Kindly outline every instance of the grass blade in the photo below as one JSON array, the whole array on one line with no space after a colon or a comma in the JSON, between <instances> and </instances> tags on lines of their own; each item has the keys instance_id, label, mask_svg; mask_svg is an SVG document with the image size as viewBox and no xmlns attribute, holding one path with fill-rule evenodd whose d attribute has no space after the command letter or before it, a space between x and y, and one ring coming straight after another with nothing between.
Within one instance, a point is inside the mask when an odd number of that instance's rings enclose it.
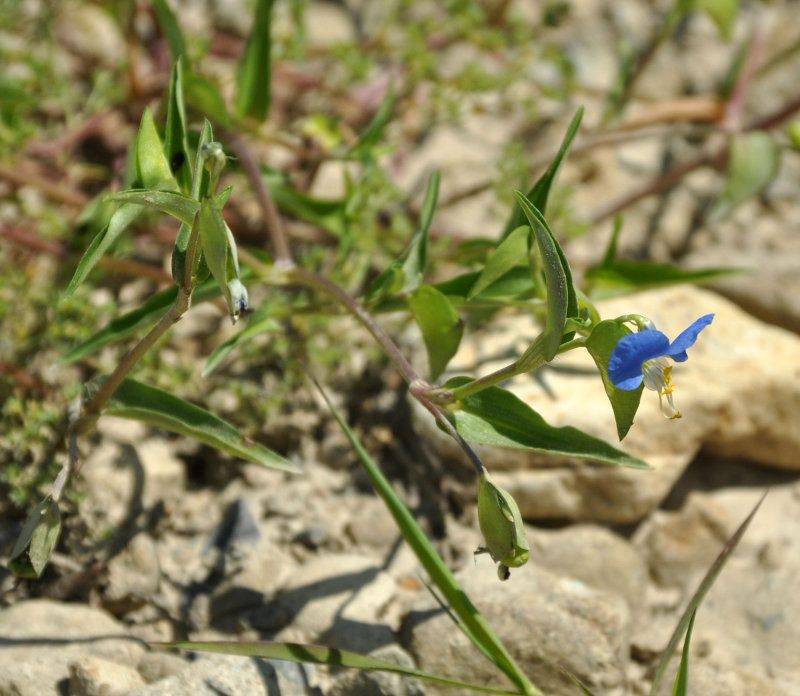
<instances>
[{"instance_id":1,"label":"grass blade","mask_svg":"<svg viewBox=\"0 0 800 696\"><path fill-rule=\"evenodd\" d=\"M397 496L377 465L367 453L322 389L317 385L333 415L341 427L372 481L378 493L384 501L402 533L437 588L459 618L468 629L471 636L478 641L481 650L498 666L523 694L530 696L542 696L542 692L531 683L484 618L469 599L402 501Z\"/></svg>"},{"instance_id":2,"label":"grass blade","mask_svg":"<svg viewBox=\"0 0 800 696\"><path fill-rule=\"evenodd\" d=\"M692 632L697 610L696 609L692 612L686 635L681 660L675 682L673 688L672 696L687 696L688 688L689 666L689 655L690 643Z\"/></svg>"},{"instance_id":3,"label":"grass blade","mask_svg":"<svg viewBox=\"0 0 800 696\"><path fill-rule=\"evenodd\" d=\"M692 619L693 614L702 602L730 556L738 544L766 496L765 492L748 515L728 541L708 571L695 592L673 633L656 670L653 682L649 692L649 696L655 696L667 666L681 637Z\"/></svg>"},{"instance_id":4,"label":"grass blade","mask_svg":"<svg viewBox=\"0 0 800 696\"><path fill-rule=\"evenodd\" d=\"M517 692L513 692L476 685L442 677L386 661L345 650L310 644L264 641L243 642L223 641L205 642L183 641L171 643L153 643L157 646L286 661L297 663L306 663L353 668L363 670L389 672L447 686L500 696L518 696Z\"/></svg>"}]
</instances>

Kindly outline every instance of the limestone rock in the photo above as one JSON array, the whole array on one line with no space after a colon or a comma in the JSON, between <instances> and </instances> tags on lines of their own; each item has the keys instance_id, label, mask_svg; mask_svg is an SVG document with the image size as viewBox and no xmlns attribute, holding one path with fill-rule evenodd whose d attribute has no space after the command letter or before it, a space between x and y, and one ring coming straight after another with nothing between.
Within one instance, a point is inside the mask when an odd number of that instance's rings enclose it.
<instances>
[{"instance_id":1,"label":"limestone rock","mask_svg":"<svg viewBox=\"0 0 800 696\"><path fill-rule=\"evenodd\" d=\"M44 599L20 601L0 611L0 636L4 637L0 650L0 694L13 694L17 696L39 696L55 692L58 684L69 679L69 664L89 656L95 657L126 667L135 668L144 652L142 644L129 636L124 626L103 611L76 604L66 604Z\"/></svg>"},{"instance_id":2,"label":"limestone rock","mask_svg":"<svg viewBox=\"0 0 800 696\"><path fill-rule=\"evenodd\" d=\"M395 581L369 558L353 555L321 556L298 568L284 586L275 601L293 617L291 635L279 634L278 639L296 639L321 642L325 644L364 653L394 642L394 630L401 619L392 605L397 590Z\"/></svg>"},{"instance_id":3,"label":"limestone rock","mask_svg":"<svg viewBox=\"0 0 800 696\"><path fill-rule=\"evenodd\" d=\"M129 692L145 685L143 678L135 669L94 656L85 656L69 664L70 680L70 696L126 696Z\"/></svg>"},{"instance_id":4,"label":"limestone rock","mask_svg":"<svg viewBox=\"0 0 800 696\"><path fill-rule=\"evenodd\" d=\"M591 689L608 693L623 686L628 649L629 613L626 603L620 597L597 591L577 580L557 577L531 563L512 574L508 582L502 584L494 573L484 568L473 569L457 574L462 586L525 672L537 686L550 696L574 695L574 687L555 666L562 666L581 679ZM504 686L505 677L485 659L429 597L423 597L409 615L404 633L405 644L423 670L479 684Z\"/></svg>"},{"instance_id":5,"label":"limestone rock","mask_svg":"<svg viewBox=\"0 0 800 696\"><path fill-rule=\"evenodd\" d=\"M800 506L797 483L772 488L743 538L698 611L692 643L704 646L704 652L716 662L738 666L754 678L762 680L787 693L797 693L800 688L800 628L792 618L800 612L796 583L800 573L800 544L792 530L800 523ZM662 650L687 601L702 577L729 537L754 506L763 491L756 489L729 489L710 493L692 493L681 511L657 514L642 529L636 540L648 560L651 576L678 589L671 603L648 601L646 609L637 616L632 642L639 651Z\"/></svg>"},{"instance_id":6,"label":"limestone rock","mask_svg":"<svg viewBox=\"0 0 800 696\"><path fill-rule=\"evenodd\" d=\"M425 692L422 683L417 679L411 678L388 672L372 672L353 670L349 670L333 680L331 687L327 691L328 696L424 696ZM371 657L411 668L415 667L413 660L410 655L397 645L389 645L369 653Z\"/></svg>"},{"instance_id":7,"label":"limestone rock","mask_svg":"<svg viewBox=\"0 0 800 696\"><path fill-rule=\"evenodd\" d=\"M304 686L311 668L291 663L273 662L239 656L218 654L201 654L188 668L181 672L131 692L128 696L218 696L224 694L231 696L306 696L310 693Z\"/></svg>"}]
</instances>

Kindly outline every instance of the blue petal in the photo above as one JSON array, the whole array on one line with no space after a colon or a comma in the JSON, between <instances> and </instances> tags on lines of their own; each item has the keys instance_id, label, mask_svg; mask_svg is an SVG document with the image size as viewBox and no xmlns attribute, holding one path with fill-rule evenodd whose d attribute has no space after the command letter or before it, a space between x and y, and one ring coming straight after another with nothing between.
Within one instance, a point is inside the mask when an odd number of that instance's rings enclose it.
<instances>
[{"instance_id":1,"label":"blue petal","mask_svg":"<svg viewBox=\"0 0 800 696\"><path fill-rule=\"evenodd\" d=\"M700 332L711 323L715 315L709 314L698 319L679 335L671 344L665 354L677 362L687 361L688 357L686 350L695 343Z\"/></svg>"},{"instance_id":2,"label":"blue petal","mask_svg":"<svg viewBox=\"0 0 800 696\"><path fill-rule=\"evenodd\" d=\"M669 340L661 331L651 330L647 330L636 333L630 333L619 340L610 357L608 367L609 377L614 385L621 390L628 391L636 389L643 382L642 365L647 361L664 355L669 347Z\"/></svg>"}]
</instances>

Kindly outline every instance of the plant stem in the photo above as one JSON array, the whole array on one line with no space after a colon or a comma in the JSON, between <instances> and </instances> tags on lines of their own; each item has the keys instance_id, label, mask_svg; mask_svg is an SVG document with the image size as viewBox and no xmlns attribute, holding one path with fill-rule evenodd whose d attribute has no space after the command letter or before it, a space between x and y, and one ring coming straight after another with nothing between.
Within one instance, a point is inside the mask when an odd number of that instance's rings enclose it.
<instances>
[{"instance_id":1,"label":"plant stem","mask_svg":"<svg viewBox=\"0 0 800 696\"><path fill-rule=\"evenodd\" d=\"M281 266L292 264L292 258L286 234L274 202L263 182L258 165L244 139L237 132L227 131L225 136L252 186L264 216L266 226L274 247L276 256L276 265Z\"/></svg>"}]
</instances>

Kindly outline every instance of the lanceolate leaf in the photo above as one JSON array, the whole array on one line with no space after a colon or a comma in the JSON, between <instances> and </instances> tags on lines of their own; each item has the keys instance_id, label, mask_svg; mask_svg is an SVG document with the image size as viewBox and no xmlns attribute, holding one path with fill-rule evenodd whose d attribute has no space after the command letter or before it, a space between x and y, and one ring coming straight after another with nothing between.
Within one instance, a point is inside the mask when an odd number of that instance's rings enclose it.
<instances>
[{"instance_id":1,"label":"lanceolate leaf","mask_svg":"<svg viewBox=\"0 0 800 696\"><path fill-rule=\"evenodd\" d=\"M191 225L195 215L200 210L200 203L186 194L176 192L147 189L131 189L108 196L110 200L150 207L173 216L185 224Z\"/></svg>"},{"instance_id":2,"label":"lanceolate leaf","mask_svg":"<svg viewBox=\"0 0 800 696\"><path fill-rule=\"evenodd\" d=\"M135 146L136 169L137 177L144 188L151 188L157 186L164 188L175 188L172 178L172 172L160 139L151 113L148 108L144 110Z\"/></svg>"},{"instance_id":3,"label":"lanceolate leaf","mask_svg":"<svg viewBox=\"0 0 800 696\"><path fill-rule=\"evenodd\" d=\"M173 286L155 295L138 308L113 320L105 327L91 337L68 352L60 361L60 365L70 364L96 352L106 346L122 340L142 329L152 326L174 302L178 291L177 286ZM198 286L192 297L193 305L216 298L221 294L219 287L215 281L208 281ZM249 269L243 269L242 277L246 278L253 274Z\"/></svg>"},{"instance_id":4,"label":"lanceolate leaf","mask_svg":"<svg viewBox=\"0 0 800 696\"><path fill-rule=\"evenodd\" d=\"M204 146L213 141L213 130L210 122L206 119L200 134L197 149L190 196L196 203L197 207L190 216L185 210L186 217L181 217L182 224L179 230L173 250L171 262L172 277L179 286L183 282L186 254L195 212L199 209L199 201L207 194L210 183L210 173L205 169L202 154ZM189 205L182 201L181 206Z\"/></svg>"},{"instance_id":5,"label":"lanceolate leaf","mask_svg":"<svg viewBox=\"0 0 800 696\"><path fill-rule=\"evenodd\" d=\"M273 0L257 0L253 25L238 72L237 79L236 112L239 117L248 116L263 122L267 117L270 101L271 45L271 21Z\"/></svg>"},{"instance_id":6,"label":"lanceolate leaf","mask_svg":"<svg viewBox=\"0 0 800 696\"><path fill-rule=\"evenodd\" d=\"M183 58L179 57L174 64L170 79L165 139L164 147L172 172L183 191L189 193L192 179L192 170L186 133L186 118L183 94Z\"/></svg>"},{"instance_id":7,"label":"lanceolate leaf","mask_svg":"<svg viewBox=\"0 0 800 696\"><path fill-rule=\"evenodd\" d=\"M55 547L60 532L61 520L58 505L49 494L34 510L28 518L12 551L9 561L9 569L16 575L20 577L39 577L43 571Z\"/></svg>"},{"instance_id":8,"label":"lanceolate leaf","mask_svg":"<svg viewBox=\"0 0 800 696\"><path fill-rule=\"evenodd\" d=\"M530 242L530 228L524 225L512 231L503 241L488 260L469 292L467 299L471 299L478 295L513 268L523 262L527 261Z\"/></svg>"},{"instance_id":9,"label":"lanceolate leaf","mask_svg":"<svg viewBox=\"0 0 800 696\"><path fill-rule=\"evenodd\" d=\"M410 293L421 285L427 263L427 246L428 234L437 203L440 177L439 172L435 171L429 179L426 193L417 228L408 246L401 256L379 275L371 285L366 294L367 302L374 302L390 294L399 292Z\"/></svg>"},{"instance_id":10,"label":"lanceolate leaf","mask_svg":"<svg viewBox=\"0 0 800 696\"><path fill-rule=\"evenodd\" d=\"M548 168L537 181L527 195L528 200L540 211L542 215L546 215L547 205L551 189L556 178L561 165L579 129L583 114L582 106L573 118L568 128L559 150ZM525 217L518 202L514 207L510 218L504 230L503 237L508 236L515 228L524 223Z\"/></svg>"},{"instance_id":11,"label":"lanceolate leaf","mask_svg":"<svg viewBox=\"0 0 800 696\"><path fill-rule=\"evenodd\" d=\"M181 642L154 644L165 647L286 661L298 663L321 664L339 668L346 667L362 670L387 672L460 689L502 696L518 696L519 692L511 692L468 683L443 677L375 658L344 650L317 645L266 641L256 642L224 641L216 642L185 641Z\"/></svg>"},{"instance_id":12,"label":"lanceolate leaf","mask_svg":"<svg viewBox=\"0 0 800 696\"><path fill-rule=\"evenodd\" d=\"M736 137L731 144L727 177L723 193L709 216L709 222L716 222L724 218L736 207L749 198L759 193L769 185L777 173L780 160L780 149L770 134L762 131L753 131Z\"/></svg>"},{"instance_id":13,"label":"lanceolate leaf","mask_svg":"<svg viewBox=\"0 0 800 696\"><path fill-rule=\"evenodd\" d=\"M544 356L546 360L553 360L563 340L571 340L573 333L563 336L567 317L577 316L577 298L572 282L571 271L565 256L553 234L541 214L518 190L515 195L532 228L542 260L547 293L547 314L545 330Z\"/></svg>"},{"instance_id":14,"label":"lanceolate leaf","mask_svg":"<svg viewBox=\"0 0 800 696\"><path fill-rule=\"evenodd\" d=\"M183 56L185 61L185 45L181 30L176 18L166 0L152 0L152 5L162 32L167 41L173 61L176 61Z\"/></svg>"},{"instance_id":15,"label":"lanceolate leaf","mask_svg":"<svg viewBox=\"0 0 800 696\"><path fill-rule=\"evenodd\" d=\"M353 155L365 157L370 155L371 151L378 143L385 127L389 121L393 111L395 100L395 92L393 86L390 85L384 99L373 118L359 137L358 141L353 149Z\"/></svg>"},{"instance_id":16,"label":"lanceolate leaf","mask_svg":"<svg viewBox=\"0 0 800 696\"><path fill-rule=\"evenodd\" d=\"M190 437L229 454L269 467L291 471L297 471L296 467L279 455L260 444L245 437L233 426L201 408L191 404L167 392L127 378L114 393L104 410L103 414L137 420L182 435ZM96 390L103 380L93 380L85 389L88 399Z\"/></svg>"},{"instance_id":17,"label":"lanceolate leaf","mask_svg":"<svg viewBox=\"0 0 800 696\"><path fill-rule=\"evenodd\" d=\"M107 226L102 229L95 237L81 259L75 272L66 290L66 295L71 295L85 279L89 273L123 231L141 214L144 209L140 205L124 204L117 209L112 216Z\"/></svg>"},{"instance_id":18,"label":"lanceolate leaf","mask_svg":"<svg viewBox=\"0 0 800 696\"><path fill-rule=\"evenodd\" d=\"M447 297L431 286L422 286L408 296L409 306L420 328L429 358L431 380L435 380L443 372L451 358L455 355L463 335L463 322L451 304Z\"/></svg>"},{"instance_id":19,"label":"lanceolate leaf","mask_svg":"<svg viewBox=\"0 0 800 696\"><path fill-rule=\"evenodd\" d=\"M624 391L615 387L608 375L608 363L612 352L621 338L631 331L624 325L615 321L603 321L596 325L586 342L587 349L597 366L614 413L619 439L623 439L629 431L638 408L644 385L632 391Z\"/></svg>"},{"instance_id":20,"label":"lanceolate leaf","mask_svg":"<svg viewBox=\"0 0 800 696\"><path fill-rule=\"evenodd\" d=\"M203 370L204 377L211 373L224 359L232 350L241 345L264 333L280 331L282 327L269 313L269 306L265 303L260 310L249 318L247 327L217 347L210 356Z\"/></svg>"},{"instance_id":21,"label":"lanceolate leaf","mask_svg":"<svg viewBox=\"0 0 800 696\"><path fill-rule=\"evenodd\" d=\"M440 178L440 174L438 170L432 173L429 179L425 197L421 211L417 229L407 251L401 259L402 266L405 276L405 284L402 291L408 292L418 287L421 283L424 276L427 263L427 244L429 231L436 208L438 197Z\"/></svg>"},{"instance_id":22,"label":"lanceolate leaf","mask_svg":"<svg viewBox=\"0 0 800 696\"><path fill-rule=\"evenodd\" d=\"M644 290L686 283L696 284L713 281L726 276L747 272L743 269L727 268L710 268L693 270L677 268L671 265L646 262L618 260L606 265L591 268L585 273L589 288L588 292L593 299L602 299Z\"/></svg>"},{"instance_id":23,"label":"lanceolate leaf","mask_svg":"<svg viewBox=\"0 0 800 696\"><path fill-rule=\"evenodd\" d=\"M590 460L610 465L641 469L650 469L646 463L613 447L604 441L570 426L562 427L549 426L539 414L513 394L498 387L491 387L465 398L460 404L461 409L452 413L452 420L458 432L468 441L480 444L494 445ZM448 381L446 386L451 389L469 383L469 378L459 377Z\"/></svg>"}]
</instances>

